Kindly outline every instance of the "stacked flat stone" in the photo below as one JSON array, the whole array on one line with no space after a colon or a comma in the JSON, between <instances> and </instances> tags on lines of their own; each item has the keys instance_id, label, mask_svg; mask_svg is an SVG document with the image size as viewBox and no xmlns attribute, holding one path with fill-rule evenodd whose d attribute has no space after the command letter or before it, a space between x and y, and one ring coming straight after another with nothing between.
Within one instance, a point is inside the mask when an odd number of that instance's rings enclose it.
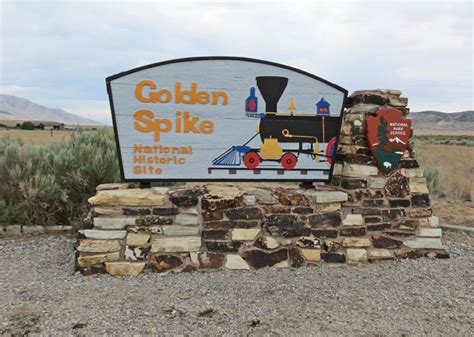
<instances>
[{"instance_id":1,"label":"stacked flat stone","mask_svg":"<svg viewBox=\"0 0 474 337\"><path fill-rule=\"evenodd\" d=\"M214 184L191 188L158 188L140 189L132 184L108 184L99 186L97 195L89 200L92 208L77 247L76 269L85 274L107 271L111 275L137 275L146 268L159 272L171 271L178 272L215 269L257 269L265 267L297 267L327 263L344 263L355 264L391 259L415 258L425 256L443 258L450 257L441 242L441 232L437 217L433 216L426 183L411 144L401 160L399 167L387 176L380 173L367 146L365 119L382 106L392 106L408 114L407 101L398 90L372 90L354 92L349 99L344 119L332 184L317 184L315 189L285 188L243 188L221 184Z\"/></svg>"},{"instance_id":2,"label":"stacked flat stone","mask_svg":"<svg viewBox=\"0 0 474 337\"><path fill-rule=\"evenodd\" d=\"M397 257L416 256L432 254L424 249L435 251L434 255L447 256L441 243L441 230L438 223L438 218L432 215L432 210L425 178L423 172L415 158L414 143L410 142L400 161L399 167L388 175L381 174L368 147L366 127L366 118L374 115L380 107L391 107L400 110L406 116L410 113L407 107L408 99L401 96L401 91L389 89L376 89L356 91L348 99L345 112L334 171L333 185L339 187L349 195L348 202L343 206L347 207L348 216L360 219L368 232L382 231L371 236L374 247L390 248Z\"/></svg>"}]
</instances>

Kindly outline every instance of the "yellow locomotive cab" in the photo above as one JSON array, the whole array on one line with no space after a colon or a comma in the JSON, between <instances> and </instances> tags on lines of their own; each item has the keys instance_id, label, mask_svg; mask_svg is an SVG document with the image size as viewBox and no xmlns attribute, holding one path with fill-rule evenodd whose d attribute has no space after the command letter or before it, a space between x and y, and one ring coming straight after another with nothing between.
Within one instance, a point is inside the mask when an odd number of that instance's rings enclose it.
<instances>
[{"instance_id":1,"label":"yellow locomotive cab","mask_svg":"<svg viewBox=\"0 0 474 337\"><path fill-rule=\"evenodd\" d=\"M260 155L262 159L280 159L283 153L283 149L276 138L265 138L263 142L260 146Z\"/></svg>"}]
</instances>

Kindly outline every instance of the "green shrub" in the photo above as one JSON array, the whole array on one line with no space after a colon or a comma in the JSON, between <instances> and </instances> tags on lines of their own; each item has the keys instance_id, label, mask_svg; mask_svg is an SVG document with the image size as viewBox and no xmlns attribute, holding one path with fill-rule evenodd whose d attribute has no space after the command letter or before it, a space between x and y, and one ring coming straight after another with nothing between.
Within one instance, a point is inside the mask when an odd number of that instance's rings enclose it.
<instances>
[{"instance_id":1,"label":"green shrub","mask_svg":"<svg viewBox=\"0 0 474 337\"><path fill-rule=\"evenodd\" d=\"M432 193L437 190L436 189L439 183L439 172L437 168L425 168L423 172L423 176L425 177L428 189L430 193Z\"/></svg>"},{"instance_id":2,"label":"green shrub","mask_svg":"<svg viewBox=\"0 0 474 337\"><path fill-rule=\"evenodd\" d=\"M451 145L458 146L456 145L469 146L474 146L474 136L466 135L454 136L456 135L414 135L413 138L414 141L418 141L427 142L431 144Z\"/></svg>"},{"instance_id":3,"label":"green shrub","mask_svg":"<svg viewBox=\"0 0 474 337\"><path fill-rule=\"evenodd\" d=\"M23 130L34 130L35 126L34 123L33 123L29 121L26 121L20 124L20 123L17 124L17 128L19 128Z\"/></svg>"},{"instance_id":4,"label":"green shrub","mask_svg":"<svg viewBox=\"0 0 474 337\"><path fill-rule=\"evenodd\" d=\"M94 194L96 185L107 182L118 182L120 178L116 148L113 136L104 128L97 131L90 132L79 130L74 132L70 140L65 143L44 146L23 144L20 140L9 137L0 137L0 200L4 201L5 206L0 209L0 224L67 225L80 221L86 216L88 209L87 199Z\"/></svg>"}]
</instances>

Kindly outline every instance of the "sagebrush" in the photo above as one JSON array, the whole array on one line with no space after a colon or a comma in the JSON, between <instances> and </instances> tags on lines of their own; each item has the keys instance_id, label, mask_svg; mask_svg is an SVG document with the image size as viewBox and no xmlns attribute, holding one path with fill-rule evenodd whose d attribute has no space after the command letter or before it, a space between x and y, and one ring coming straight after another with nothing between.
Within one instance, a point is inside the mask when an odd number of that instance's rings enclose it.
<instances>
[{"instance_id":1,"label":"sagebrush","mask_svg":"<svg viewBox=\"0 0 474 337\"><path fill-rule=\"evenodd\" d=\"M67 142L45 145L35 145L25 144L19 139L6 136L0 137L0 225L16 224L37 225L72 225L83 220L87 212L87 199L95 193L95 187L99 184L107 182L119 182L120 176L116 148L113 136L107 129L103 128L96 131L75 131Z\"/></svg>"}]
</instances>

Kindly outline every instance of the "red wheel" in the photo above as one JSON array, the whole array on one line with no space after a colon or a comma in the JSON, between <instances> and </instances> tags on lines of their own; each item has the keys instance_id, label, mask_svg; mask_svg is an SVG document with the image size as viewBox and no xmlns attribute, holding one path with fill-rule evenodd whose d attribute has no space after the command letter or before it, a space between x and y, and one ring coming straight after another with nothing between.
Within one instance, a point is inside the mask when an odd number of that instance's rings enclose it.
<instances>
[{"instance_id":1,"label":"red wheel","mask_svg":"<svg viewBox=\"0 0 474 337\"><path fill-rule=\"evenodd\" d=\"M283 167L287 170L291 170L292 169L296 166L297 162L297 158L293 153L287 152L289 153L285 153L281 158L280 162Z\"/></svg>"},{"instance_id":2,"label":"red wheel","mask_svg":"<svg viewBox=\"0 0 474 337\"><path fill-rule=\"evenodd\" d=\"M246 153L243 158L244 165L249 169L255 169L260 164L261 160L261 159L259 155L256 151L249 151L251 152Z\"/></svg>"},{"instance_id":3,"label":"red wheel","mask_svg":"<svg viewBox=\"0 0 474 337\"><path fill-rule=\"evenodd\" d=\"M330 139L327 145L326 150L327 161L329 165L332 165L333 160L335 152L336 148L335 150L336 137L334 137Z\"/></svg>"}]
</instances>

